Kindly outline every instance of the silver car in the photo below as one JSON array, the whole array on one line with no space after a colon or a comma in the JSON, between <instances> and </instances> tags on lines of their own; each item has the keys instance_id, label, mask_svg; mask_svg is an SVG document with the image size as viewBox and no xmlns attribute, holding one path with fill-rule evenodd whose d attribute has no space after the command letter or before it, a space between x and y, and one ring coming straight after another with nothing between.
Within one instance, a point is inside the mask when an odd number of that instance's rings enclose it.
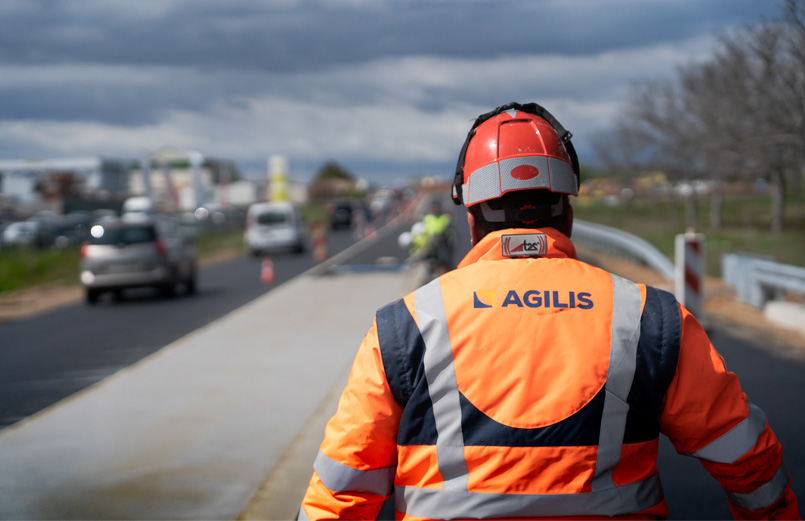
<instances>
[{"instance_id":1,"label":"silver car","mask_svg":"<svg viewBox=\"0 0 805 521\"><path fill-rule=\"evenodd\" d=\"M196 291L196 254L190 240L185 237L177 220L167 216L151 216L146 218L98 223L90 229L90 239L81 246L80 279L85 291L86 301L91 304L95 303L101 293L110 291L119 297L123 289L141 287L155 287L165 295L173 295L178 285L182 284L189 295Z\"/></svg>"}]
</instances>

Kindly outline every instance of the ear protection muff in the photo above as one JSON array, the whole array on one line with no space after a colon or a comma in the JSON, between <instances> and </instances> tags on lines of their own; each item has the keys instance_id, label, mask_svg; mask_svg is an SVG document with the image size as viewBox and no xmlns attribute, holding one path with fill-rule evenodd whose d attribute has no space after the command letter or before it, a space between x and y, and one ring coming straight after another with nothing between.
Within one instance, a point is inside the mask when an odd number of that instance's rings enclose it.
<instances>
[{"instance_id":1,"label":"ear protection muff","mask_svg":"<svg viewBox=\"0 0 805 521\"><path fill-rule=\"evenodd\" d=\"M535 103L520 104L516 102L511 102L477 117L466 138L459 155L452 186L452 199L455 205L464 205L462 189L464 178L463 172L465 157L469 144L478 126L495 116L512 109L528 113L539 117L548 122L554 130L565 148L571 161L572 169L576 176L577 187L580 185L580 169L577 155L571 141L572 134L563 127L560 122L541 106Z\"/></svg>"}]
</instances>

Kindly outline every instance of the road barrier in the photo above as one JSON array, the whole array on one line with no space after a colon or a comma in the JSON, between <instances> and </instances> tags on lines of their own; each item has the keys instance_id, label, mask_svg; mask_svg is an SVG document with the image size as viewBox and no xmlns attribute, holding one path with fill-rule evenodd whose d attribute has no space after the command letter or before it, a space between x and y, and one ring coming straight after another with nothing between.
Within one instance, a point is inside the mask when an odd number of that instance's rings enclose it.
<instances>
[{"instance_id":1,"label":"road barrier","mask_svg":"<svg viewBox=\"0 0 805 521\"><path fill-rule=\"evenodd\" d=\"M722 271L724 282L735 288L740 301L761 310L769 300L784 300L789 292L805 296L805 268L775 262L769 257L747 254L724 254L722 258Z\"/></svg>"},{"instance_id":2,"label":"road barrier","mask_svg":"<svg viewBox=\"0 0 805 521\"><path fill-rule=\"evenodd\" d=\"M703 234L696 233L691 229L685 233L677 235L675 239L675 293L679 302L687 308L700 322L703 318L704 314L703 282L704 272L704 247L705 239Z\"/></svg>"},{"instance_id":3,"label":"road barrier","mask_svg":"<svg viewBox=\"0 0 805 521\"><path fill-rule=\"evenodd\" d=\"M317 222L312 225L311 233L312 231L313 251L316 261L320 263L325 261L329 256L326 236L323 224L319 222Z\"/></svg>"},{"instance_id":4,"label":"road barrier","mask_svg":"<svg viewBox=\"0 0 805 521\"><path fill-rule=\"evenodd\" d=\"M580 220L574 220L573 238L597 250L640 262L657 271L661 276L674 281L676 297L700 320L703 313L703 305L701 301L703 295L704 255L704 236L700 234L684 234L677 236L676 267L656 248L642 239L621 230ZM748 254L723 254L722 259L722 279L729 285L735 288L740 301L761 310L769 301L786 299L791 294L805 296L805 267L801 267L774 262L772 258Z\"/></svg>"},{"instance_id":5,"label":"road barrier","mask_svg":"<svg viewBox=\"0 0 805 521\"><path fill-rule=\"evenodd\" d=\"M670 280L675 280L676 270L673 263L669 260L656 248L646 241L632 234L610 227L581 220L575 219L573 225L573 238L587 244L600 251L639 261L656 271L662 276Z\"/></svg>"},{"instance_id":6,"label":"road barrier","mask_svg":"<svg viewBox=\"0 0 805 521\"><path fill-rule=\"evenodd\" d=\"M598 250L645 264L665 278L674 281L676 298L700 321L704 320L703 287L704 264L703 260L704 248L704 235L690 232L677 236L675 259L676 265L667 258L655 247L643 239L624 231L610 227L574 219L573 238Z\"/></svg>"},{"instance_id":7,"label":"road barrier","mask_svg":"<svg viewBox=\"0 0 805 521\"><path fill-rule=\"evenodd\" d=\"M266 284L270 284L274 282L275 278L274 268L273 264L273 260L269 257L265 257L262 261L261 266L261 274L260 278L262 283Z\"/></svg>"}]
</instances>

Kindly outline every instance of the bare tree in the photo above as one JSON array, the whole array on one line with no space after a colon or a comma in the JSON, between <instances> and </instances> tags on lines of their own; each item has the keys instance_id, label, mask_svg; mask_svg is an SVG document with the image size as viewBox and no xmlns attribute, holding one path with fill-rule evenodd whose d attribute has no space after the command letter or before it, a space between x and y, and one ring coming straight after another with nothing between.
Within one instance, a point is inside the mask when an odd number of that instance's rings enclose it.
<instances>
[{"instance_id":1,"label":"bare tree","mask_svg":"<svg viewBox=\"0 0 805 521\"><path fill-rule=\"evenodd\" d=\"M610 160L616 159L611 150L618 147L621 153L636 153L689 181L695 177L713 180L714 188L710 218L710 226L718 230L722 225L723 194L721 188L723 182L741 178L749 180L759 177L768 179L772 188L772 231L782 231L784 222L786 185L790 183L801 202L802 169L805 164L805 3L797 0L786 0L783 18L779 21L765 22L720 39L719 46L708 60L680 68L676 81L648 82L634 86L622 118L615 125L619 139L610 140ZM696 225L695 198L689 198L686 207L687 225ZM607 143L603 141L599 148L605 148Z\"/></svg>"},{"instance_id":2,"label":"bare tree","mask_svg":"<svg viewBox=\"0 0 805 521\"><path fill-rule=\"evenodd\" d=\"M789 65L786 69L783 80L786 89L790 94L791 102L789 106L790 132L798 142L797 152L793 160L794 164L791 170L792 186L797 204L797 217L801 220L805 219L805 194L803 194L803 176L805 176L805 3L800 0L786 0L784 5L783 16L786 28L786 46Z\"/></svg>"},{"instance_id":3,"label":"bare tree","mask_svg":"<svg viewBox=\"0 0 805 521\"><path fill-rule=\"evenodd\" d=\"M624 112L624 118L621 124L622 132L630 132L636 142L640 144L645 162L663 169L673 179L686 181L689 186L703 172L703 160L702 151L697 142L699 124L697 114L688 109L686 100L678 83L666 82L649 82L634 86L631 95L631 102ZM697 201L696 192L691 189L686 194L685 218L687 226L695 227L697 223Z\"/></svg>"}]
</instances>

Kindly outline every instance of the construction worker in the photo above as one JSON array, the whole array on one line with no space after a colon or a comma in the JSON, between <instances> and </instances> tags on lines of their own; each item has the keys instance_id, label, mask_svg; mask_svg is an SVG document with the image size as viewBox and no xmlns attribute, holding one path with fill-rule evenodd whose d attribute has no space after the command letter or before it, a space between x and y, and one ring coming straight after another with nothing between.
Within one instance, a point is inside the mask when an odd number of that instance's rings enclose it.
<instances>
[{"instance_id":1,"label":"construction worker","mask_svg":"<svg viewBox=\"0 0 805 521\"><path fill-rule=\"evenodd\" d=\"M735 519L800 519L779 443L761 410L750 402L697 321L670 293L632 282L577 260L571 237L573 212L568 197L578 193L579 166L568 132L540 105L509 103L477 118L460 153L453 189L454 202L467 206L473 248L455 269L380 310L361 345L335 415L328 423L299 519L374 519L392 493L396 519L595 517L666 518L668 514L656 465L659 433L665 434L679 453L694 456L722 486Z\"/></svg>"},{"instance_id":2,"label":"construction worker","mask_svg":"<svg viewBox=\"0 0 805 521\"><path fill-rule=\"evenodd\" d=\"M455 233L451 225L451 219L449 214L442 212L441 204L434 200L429 204L429 212L424 216L423 220L412 228L413 236L410 250L413 258L429 264L429 270L434 277L453 269L453 253L455 245Z\"/></svg>"}]
</instances>

